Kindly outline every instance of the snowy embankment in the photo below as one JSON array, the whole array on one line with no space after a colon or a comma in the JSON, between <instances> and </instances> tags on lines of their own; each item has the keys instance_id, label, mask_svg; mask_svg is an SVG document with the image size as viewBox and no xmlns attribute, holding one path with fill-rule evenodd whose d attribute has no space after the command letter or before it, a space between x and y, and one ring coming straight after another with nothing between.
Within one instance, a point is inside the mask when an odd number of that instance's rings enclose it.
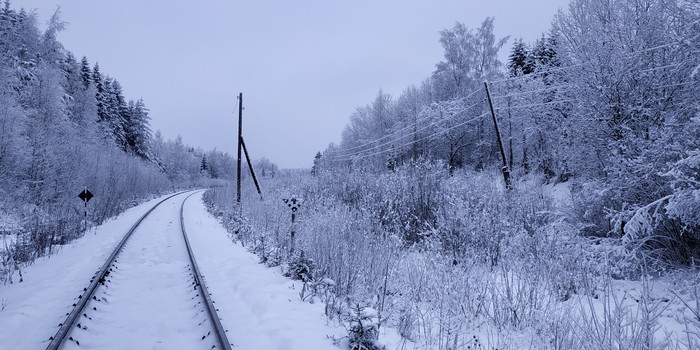
<instances>
[{"instance_id":1,"label":"snowy embankment","mask_svg":"<svg viewBox=\"0 0 700 350\"><path fill-rule=\"evenodd\" d=\"M95 272L109 255L117 243L136 220L160 199L154 199L126 211L121 215L89 231L82 238L63 246L59 252L51 256L39 258L36 262L23 270L23 282L0 286L0 302L2 306L0 313L0 347L8 349L45 349L50 337L54 335L59 324L65 320L65 314L71 311L74 302Z\"/></svg>"},{"instance_id":2,"label":"snowy embankment","mask_svg":"<svg viewBox=\"0 0 700 350\"><path fill-rule=\"evenodd\" d=\"M341 338L348 333L342 328L328 324L324 314L324 307L321 303L311 304L300 301L301 282L283 277L279 269L268 268L258 263L259 258L238 244L234 244L229 238L227 232L215 218L208 213L201 200L201 194L197 194L185 204L185 219L188 236L207 285L218 308L222 323L228 331L227 336L236 349L302 350L309 349L338 349L333 344L331 337Z\"/></svg>"},{"instance_id":3,"label":"snowy embankment","mask_svg":"<svg viewBox=\"0 0 700 350\"><path fill-rule=\"evenodd\" d=\"M277 270L267 268L257 263L257 257L230 241L226 232L204 208L200 194L192 197L185 206L185 220L192 247L216 305L230 341L239 349L334 349L332 338L342 338L346 333L343 328L327 324L322 305L302 302L299 298L300 284L283 277ZM96 228L80 239L67 245L58 253L50 257L40 259L23 271L24 279L22 283L0 286L0 299L2 303L0 314L0 349L42 349L46 347L49 337L53 335L76 299L93 274L134 221L155 203L157 199L138 206ZM181 272L186 275L187 268L174 263L172 273ZM134 333L112 332L114 337L133 337ZM133 308L133 319L146 317ZM200 329L189 329L182 332L200 334ZM192 320L202 318L192 311ZM156 228L134 233L147 234ZM102 339L101 344L110 344L109 339ZM86 332L95 332L91 327Z\"/></svg>"}]
</instances>

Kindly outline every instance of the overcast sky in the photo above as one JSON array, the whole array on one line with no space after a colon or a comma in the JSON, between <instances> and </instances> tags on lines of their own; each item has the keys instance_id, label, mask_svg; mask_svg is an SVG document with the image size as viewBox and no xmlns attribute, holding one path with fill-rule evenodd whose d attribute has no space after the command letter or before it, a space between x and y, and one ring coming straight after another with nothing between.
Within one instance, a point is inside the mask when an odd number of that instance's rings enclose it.
<instances>
[{"instance_id":1,"label":"overcast sky","mask_svg":"<svg viewBox=\"0 0 700 350\"><path fill-rule=\"evenodd\" d=\"M282 168L310 167L315 153L324 150L330 142L339 142L341 133L355 107L369 104L380 89L396 97L407 87L428 78L442 57L442 49L438 41L440 30L452 27L457 20L474 29L488 16L495 16L496 35L532 41L548 30L556 9L567 6L568 0L505 0L477 1L457 0L253 1L209 0L205 1L127 0L113 1L57 0L13 0L13 7L37 10L42 27L59 5L68 28L58 36L64 46L78 57L87 56L91 64L99 62L101 71L119 80L128 99L143 98L150 111L152 129L161 131L165 139L181 135L185 143L206 149L216 148L234 155L237 123L237 93L244 94L244 137L252 158L268 157ZM500 56L507 57L510 43Z\"/></svg>"}]
</instances>

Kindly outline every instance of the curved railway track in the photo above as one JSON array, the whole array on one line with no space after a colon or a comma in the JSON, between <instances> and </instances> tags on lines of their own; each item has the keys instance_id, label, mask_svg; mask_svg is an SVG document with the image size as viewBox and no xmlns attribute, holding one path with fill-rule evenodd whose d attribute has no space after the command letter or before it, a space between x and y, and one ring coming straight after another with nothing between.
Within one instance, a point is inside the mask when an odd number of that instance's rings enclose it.
<instances>
[{"instance_id":1,"label":"curved railway track","mask_svg":"<svg viewBox=\"0 0 700 350\"><path fill-rule=\"evenodd\" d=\"M99 291L105 294L108 287L106 283L110 281L110 277L115 271L117 258L124 250L134 233L156 208L177 196L184 196L179 208L179 229L182 233L182 239L187 250L189 270L183 270L183 274L191 271L193 281L190 287L196 290L196 297L202 299L198 304L203 303L217 343L212 348L226 349L230 350L231 346L228 340L201 274L188 240L184 222L184 205L187 199L197 191L188 193L180 192L167 197L157 203L144 214L129 230L117 245L105 262L91 279L89 285L84 289L63 323L59 325L59 329L50 341L46 349L51 350L60 349L69 342L80 346L79 337L71 334L77 329L87 330L86 321L93 319L88 314L97 310L97 305L90 308L91 304L106 300L105 297L96 297ZM170 246L175 245L173 241L167 241L165 249L177 249ZM143 246L141 256L148 255L147 248ZM142 266L137 263L138 268L136 272L142 273ZM204 341L211 331L200 339ZM146 285L141 288L145 290L150 286ZM148 232L141 232L142 236ZM140 252L131 253L132 256ZM87 319L80 324L83 318ZM163 271L157 271L153 273L160 273ZM109 314L102 316L108 318ZM201 348L206 348L203 343ZM169 250L166 254L172 254ZM129 333L123 336L128 337ZM168 225L172 224L172 220Z\"/></svg>"}]
</instances>

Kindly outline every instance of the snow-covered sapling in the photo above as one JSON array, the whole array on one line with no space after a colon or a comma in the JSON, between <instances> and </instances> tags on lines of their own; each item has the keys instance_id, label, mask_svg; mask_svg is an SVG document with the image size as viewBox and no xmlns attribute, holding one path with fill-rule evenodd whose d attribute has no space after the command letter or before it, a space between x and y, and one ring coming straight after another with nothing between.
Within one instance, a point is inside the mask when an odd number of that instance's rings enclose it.
<instances>
[{"instance_id":1,"label":"snow-covered sapling","mask_svg":"<svg viewBox=\"0 0 700 350\"><path fill-rule=\"evenodd\" d=\"M314 278L315 264L313 260L305 256L303 249L299 256L294 257L288 264L288 269L284 276L288 277L305 282L311 282Z\"/></svg>"},{"instance_id":2,"label":"snow-covered sapling","mask_svg":"<svg viewBox=\"0 0 700 350\"><path fill-rule=\"evenodd\" d=\"M349 340L349 345L351 350L383 350L386 348L378 343L378 337L378 314L376 310L360 303L351 303L348 299L348 309L346 310L345 319L348 325L347 327Z\"/></svg>"}]
</instances>

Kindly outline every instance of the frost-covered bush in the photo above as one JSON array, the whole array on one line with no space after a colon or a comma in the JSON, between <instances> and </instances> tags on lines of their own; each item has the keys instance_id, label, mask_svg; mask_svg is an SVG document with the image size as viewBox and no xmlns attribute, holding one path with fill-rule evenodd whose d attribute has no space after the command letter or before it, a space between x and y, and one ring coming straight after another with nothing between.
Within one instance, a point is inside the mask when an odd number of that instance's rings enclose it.
<instances>
[{"instance_id":1,"label":"frost-covered bush","mask_svg":"<svg viewBox=\"0 0 700 350\"><path fill-rule=\"evenodd\" d=\"M285 275L287 277L304 282L309 282L314 280L314 275L316 268L314 261L306 256L303 249L300 254L296 256L289 261Z\"/></svg>"},{"instance_id":2,"label":"frost-covered bush","mask_svg":"<svg viewBox=\"0 0 700 350\"><path fill-rule=\"evenodd\" d=\"M371 299L377 295L383 284L383 280L388 268L396 264L396 255L402 242L398 237L392 236L383 237L366 229L372 225L372 221L360 212L344 210L339 208L331 209L317 208L313 215L309 215L300 227L299 238L299 244L306 254L314 260L318 270L322 275L335 281L334 292L340 296L352 296L361 300Z\"/></svg>"},{"instance_id":3,"label":"frost-covered bush","mask_svg":"<svg viewBox=\"0 0 700 350\"><path fill-rule=\"evenodd\" d=\"M235 239L241 241L244 245L249 244L254 244L255 238L250 222L246 217L241 215L241 211L231 195L235 189L230 184L229 186L219 187L211 189L205 192L203 196L203 200L208 209L219 221Z\"/></svg>"},{"instance_id":4,"label":"frost-covered bush","mask_svg":"<svg viewBox=\"0 0 700 350\"><path fill-rule=\"evenodd\" d=\"M445 204L438 207L438 223L435 234L446 253L452 257L456 263L460 261L467 255L479 261L495 266L499 261L502 249L502 243L509 234L509 222L503 220L506 214L501 212L506 208L505 195L493 183L486 179L471 178L467 180L455 178L447 182L441 190L445 192Z\"/></svg>"},{"instance_id":5,"label":"frost-covered bush","mask_svg":"<svg viewBox=\"0 0 700 350\"><path fill-rule=\"evenodd\" d=\"M443 201L442 194L442 184L449 174L447 167L441 162L434 162L426 160L419 160L395 168L392 172L375 175L360 172L335 174L321 173L313 187L307 190L307 197L316 203L325 207L341 205L348 209L357 211L372 222L370 228L379 235L397 235L409 244L419 242L436 227L437 211Z\"/></svg>"},{"instance_id":6,"label":"frost-covered bush","mask_svg":"<svg viewBox=\"0 0 700 350\"><path fill-rule=\"evenodd\" d=\"M613 199L613 193L603 182L594 180L582 180L576 179L572 181L571 189L573 202L573 208L579 222L583 223L581 229L581 233L586 236L597 237L605 237L609 236L613 228L610 222L609 212L608 208L612 205Z\"/></svg>"},{"instance_id":7,"label":"frost-covered bush","mask_svg":"<svg viewBox=\"0 0 700 350\"><path fill-rule=\"evenodd\" d=\"M363 201L364 209L380 225L383 230L401 237L408 244L419 242L437 226L437 211L444 201L443 194L443 183L449 175L447 167L440 162L432 162L425 160L420 160L409 164L397 167L394 171L378 176L369 188L367 198Z\"/></svg>"},{"instance_id":8,"label":"frost-covered bush","mask_svg":"<svg viewBox=\"0 0 700 350\"><path fill-rule=\"evenodd\" d=\"M424 164L419 165L437 174L423 173L424 169L397 168L383 174L343 173L328 177L322 172L315 177L285 172L268 181L264 201L250 200L244 202L243 213L250 218L252 243L248 247L262 257L277 248L282 266L292 266L298 278L305 278L309 264L299 261L300 256L288 256L289 209L280 200L290 193L302 194L305 206L297 213L297 248L313 261L315 281L305 283L302 299L326 301L326 314L334 320L343 320L348 315L347 298L364 301L362 306L377 310L376 323L396 328L401 335L427 348L444 349L467 349L479 344L485 348L516 346L520 338L509 338L513 332L525 332L544 344L554 342L562 348L581 340L570 335L577 319L557 313L561 307L586 297L599 295L600 286L609 276L624 277L634 266L619 238L581 235L582 219L567 207L556 206L537 182L523 179L516 181L513 191L505 191L498 173L457 171L451 176L436 163L434 168ZM416 230L409 219L420 206L396 205L404 198L417 204L428 198L435 219L423 227L420 240L409 240L405 230ZM356 331L348 334L372 335L373 331L354 322ZM244 196L255 197L252 186L244 185ZM230 203L234 191L220 197ZM424 179L423 184L410 184L414 177ZM325 279L333 280L333 284L315 285ZM435 193L421 197L421 192L428 189ZM493 336L486 336L479 329L489 329Z\"/></svg>"}]
</instances>

